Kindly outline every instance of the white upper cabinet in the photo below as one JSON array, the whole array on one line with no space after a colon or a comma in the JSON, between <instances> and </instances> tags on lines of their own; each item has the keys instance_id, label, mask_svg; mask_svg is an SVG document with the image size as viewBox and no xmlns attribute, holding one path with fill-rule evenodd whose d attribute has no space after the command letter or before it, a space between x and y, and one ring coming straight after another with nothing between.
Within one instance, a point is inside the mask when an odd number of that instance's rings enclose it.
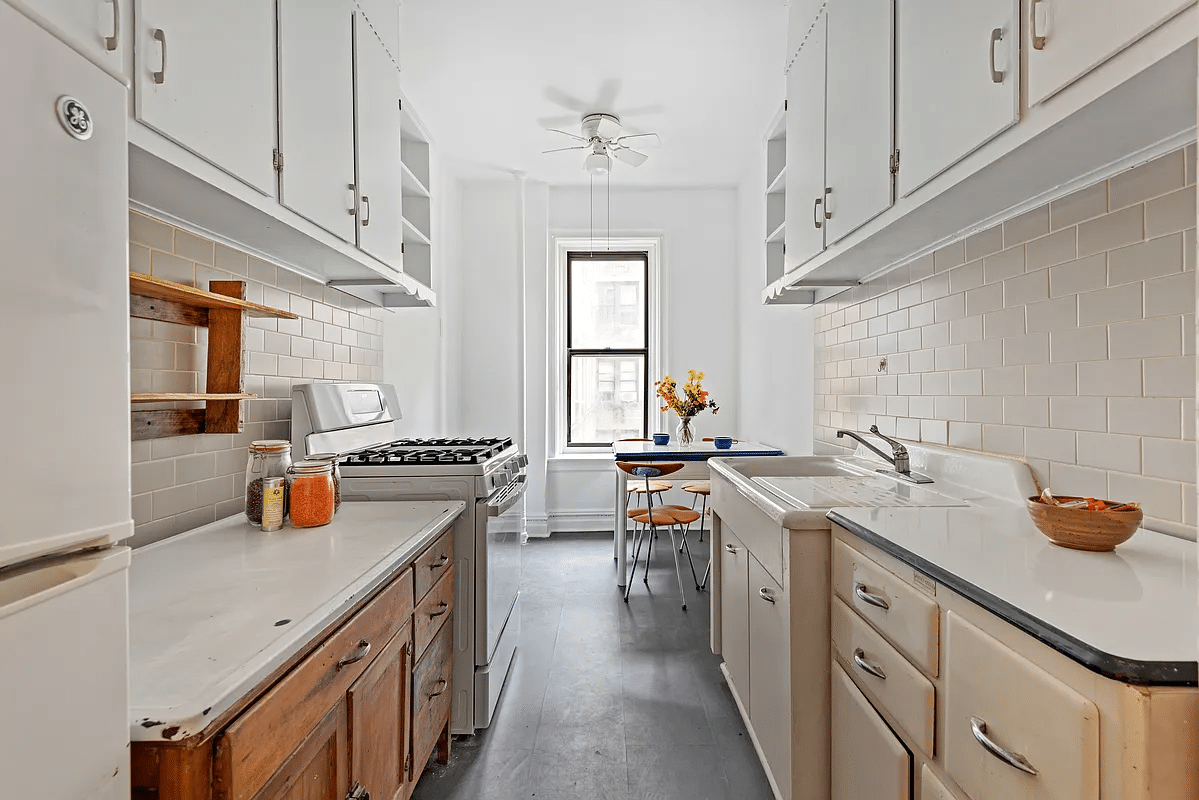
<instances>
[{"instance_id":1,"label":"white upper cabinet","mask_svg":"<svg viewBox=\"0 0 1199 800\"><path fill-rule=\"evenodd\" d=\"M824 242L829 246L892 206L893 186L890 161L893 150L894 46L894 0L830 0L825 11L828 18L826 101L826 192L823 205L827 218Z\"/></svg>"},{"instance_id":2,"label":"white upper cabinet","mask_svg":"<svg viewBox=\"0 0 1199 800\"><path fill-rule=\"evenodd\" d=\"M1025 16L1024 36L1028 57L1028 102L1030 106L1037 104L1064 88L1116 53L1133 43L1187 7L1193 5L1193 0L1138 0L1134 4L1124 0L1022 0Z\"/></svg>"},{"instance_id":3,"label":"white upper cabinet","mask_svg":"<svg viewBox=\"0 0 1199 800\"><path fill-rule=\"evenodd\" d=\"M356 243L356 211L354 146L353 5L347 0L279 0L279 148L283 155L283 168L280 174L280 201L287 207L349 243Z\"/></svg>"},{"instance_id":4,"label":"white upper cabinet","mask_svg":"<svg viewBox=\"0 0 1199 800\"><path fill-rule=\"evenodd\" d=\"M360 195L358 222L358 247L398 270L402 262L402 183L399 72L381 43L360 13L355 23L355 61L356 83L355 102L357 122L357 182Z\"/></svg>"},{"instance_id":5,"label":"white upper cabinet","mask_svg":"<svg viewBox=\"0 0 1199 800\"><path fill-rule=\"evenodd\" d=\"M817 19L826 0L791 0L788 10L788 30L787 53L786 59L788 68L794 59L810 29Z\"/></svg>"},{"instance_id":6,"label":"white upper cabinet","mask_svg":"<svg viewBox=\"0 0 1199 800\"><path fill-rule=\"evenodd\" d=\"M135 87L137 119L264 194L274 195L275 177L272 157L276 139L274 75L275 71L275 8L272 0L139 0L136 11Z\"/></svg>"},{"instance_id":7,"label":"white upper cabinet","mask_svg":"<svg viewBox=\"0 0 1199 800\"><path fill-rule=\"evenodd\" d=\"M961 0L951 3L930 3L923 0L897 0L898 32L897 143L901 156L897 178L899 195L906 196L1017 122L1019 115L1019 0Z\"/></svg>"},{"instance_id":8,"label":"white upper cabinet","mask_svg":"<svg viewBox=\"0 0 1199 800\"><path fill-rule=\"evenodd\" d=\"M787 73L785 230L784 271L791 271L821 252L825 244L823 203L825 192L825 83L827 17L821 14Z\"/></svg>"},{"instance_id":9,"label":"white upper cabinet","mask_svg":"<svg viewBox=\"0 0 1199 800\"><path fill-rule=\"evenodd\" d=\"M398 63L399 52L400 9L397 0L355 0L358 8L366 18L368 24L379 38L393 60Z\"/></svg>"},{"instance_id":10,"label":"white upper cabinet","mask_svg":"<svg viewBox=\"0 0 1199 800\"><path fill-rule=\"evenodd\" d=\"M87 52L120 73L124 73L124 54L131 50L131 31L127 28L130 15L125 12L133 0L24 0L24 4L61 30L64 35Z\"/></svg>"}]
</instances>

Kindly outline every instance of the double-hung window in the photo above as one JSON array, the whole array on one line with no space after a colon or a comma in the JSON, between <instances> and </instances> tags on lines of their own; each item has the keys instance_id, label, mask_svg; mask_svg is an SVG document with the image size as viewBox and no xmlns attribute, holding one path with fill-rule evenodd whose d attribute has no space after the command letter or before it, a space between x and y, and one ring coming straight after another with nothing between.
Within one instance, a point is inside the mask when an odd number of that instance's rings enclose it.
<instances>
[{"instance_id":1,"label":"double-hung window","mask_svg":"<svg viewBox=\"0 0 1199 800\"><path fill-rule=\"evenodd\" d=\"M566 259L566 333L567 447L594 447L608 445L619 439L645 437L648 426L649 336L649 258L647 252L569 252Z\"/></svg>"}]
</instances>

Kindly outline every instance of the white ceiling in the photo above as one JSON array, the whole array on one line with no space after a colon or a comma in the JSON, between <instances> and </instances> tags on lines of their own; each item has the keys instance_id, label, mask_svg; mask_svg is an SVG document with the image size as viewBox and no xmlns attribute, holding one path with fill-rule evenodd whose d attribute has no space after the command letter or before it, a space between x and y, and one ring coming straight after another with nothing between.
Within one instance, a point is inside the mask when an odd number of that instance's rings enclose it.
<instances>
[{"instance_id":1,"label":"white ceiling","mask_svg":"<svg viewBox=\"0 0 1199 800\"><path fill-rule=\"evenodd\" d=\"M434 138L440 153L476 173L498 176L523 170L532 178L554 184L586 183L589 177L581 169L585 151L542 154L543 150L572 145L572 140L544 129L550 126L577 132L582 114L599 111L620 116L627 133L654 131L661 135L661 145L640 168L615 163L611 185L694 186L735 185L757 162L766 128L783 102L786 10L780 0L606 0L592 4L559 0L405 0L402 7L403 91Z\"/></svg>"}]
</instances>

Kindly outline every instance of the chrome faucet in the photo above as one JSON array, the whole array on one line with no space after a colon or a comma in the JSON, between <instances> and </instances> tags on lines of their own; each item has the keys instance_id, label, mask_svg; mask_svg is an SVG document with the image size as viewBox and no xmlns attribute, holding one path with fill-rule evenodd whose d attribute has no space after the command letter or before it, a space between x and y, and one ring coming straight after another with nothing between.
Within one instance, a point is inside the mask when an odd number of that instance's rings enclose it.
<instances>
[{"instance_id":1,"label":"chrome faucet","mask_svg":"<svg viewBox=\"0 0 1199 800\"><path fill-rule=\"evenodd\" d=\"M847 435L854 439L893 465L893 469L879 469L878 472L890 475L912 483L933 483L932 479L918 473L912 473L910 469L910 461L907 449L903 444L881 433L876 425L872 425L868 431L890 444L893 452L889 455L864 439L862 435L850 430L840 429L836 431L836 437L841 438Z\"/></svg>"}]
</instances>

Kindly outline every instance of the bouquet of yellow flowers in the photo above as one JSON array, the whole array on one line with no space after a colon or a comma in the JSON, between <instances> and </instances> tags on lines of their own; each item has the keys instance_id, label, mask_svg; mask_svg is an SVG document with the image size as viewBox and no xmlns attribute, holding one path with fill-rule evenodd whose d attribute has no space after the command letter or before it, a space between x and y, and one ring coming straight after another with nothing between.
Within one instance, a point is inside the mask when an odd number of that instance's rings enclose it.
<instances>
[{"instance_id":1,"label":"bouquet of yellow flowers","mask_svg":"<svg viewBox=\"0 0 1199 800\"><path fill-rule=\"evenodd\" d=\"M662 411L672 410L681 417L690 417L698 414L706 409L711 409L714 414L720 409L701 385L705 373L688 369L688 380L683 387L683 398L677 395L677 382L668 374L662 380L655 382L656 394L663 401Z\"/></svg>"}]
</instances>

